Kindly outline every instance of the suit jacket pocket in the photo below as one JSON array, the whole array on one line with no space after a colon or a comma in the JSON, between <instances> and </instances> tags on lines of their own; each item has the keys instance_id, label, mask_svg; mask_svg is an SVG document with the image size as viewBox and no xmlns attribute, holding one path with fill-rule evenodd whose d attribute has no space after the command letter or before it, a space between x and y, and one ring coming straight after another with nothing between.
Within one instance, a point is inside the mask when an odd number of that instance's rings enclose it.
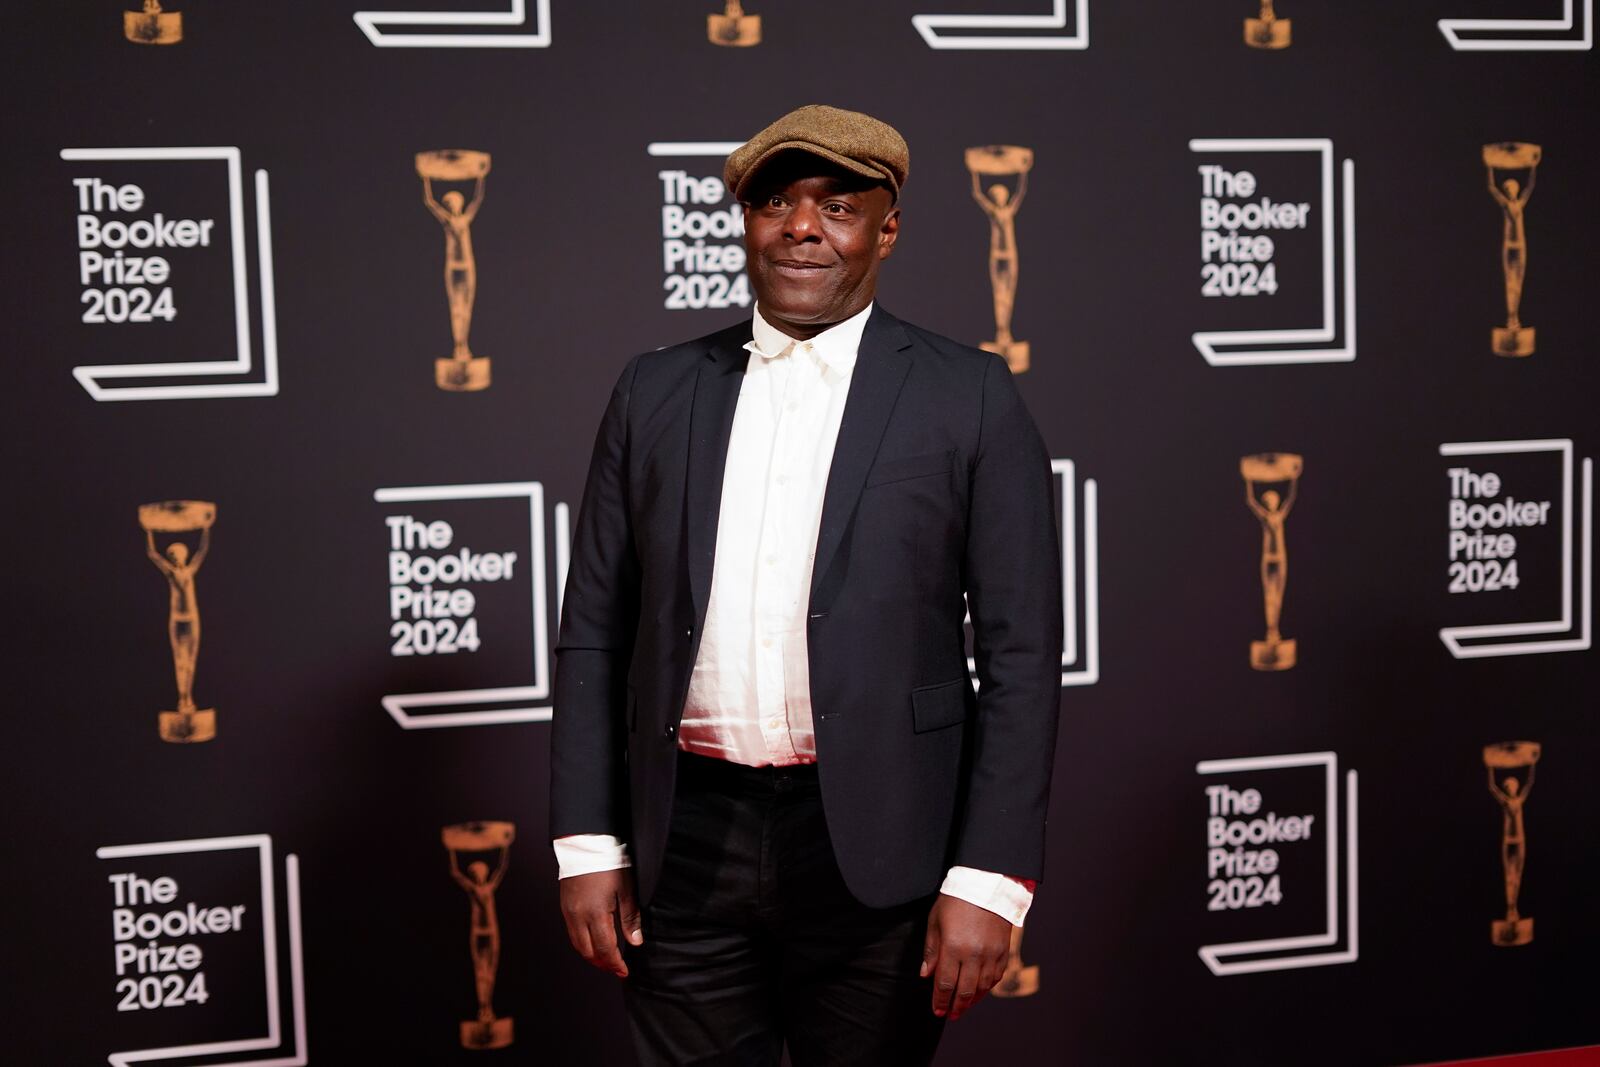
<instances>
[{"instance_id":1,"label":"suit jacket pocket","mask_svg":"<svg viewBox=\"0 0 1600 1067\"><path fill-rule=\"evenodd\" d=\"M913 708L914 731L920 733L955 725L965 721L967 716L966 697L962 687L970 688L971 682L964 678L952 681L914 688L911 693Z\"/></svg>"},{"instance_id":2,"label":"suit jacket pocket","mask_svg":"<svg viewBox=\"0 0 1600 1067\"><path fill-rule=\"evenodd\" d=\"M927 453L878 461L874 463L864 487L868 487L932 475L949 473L953 465L954 451Z\"/></svg>"}]
</instances>

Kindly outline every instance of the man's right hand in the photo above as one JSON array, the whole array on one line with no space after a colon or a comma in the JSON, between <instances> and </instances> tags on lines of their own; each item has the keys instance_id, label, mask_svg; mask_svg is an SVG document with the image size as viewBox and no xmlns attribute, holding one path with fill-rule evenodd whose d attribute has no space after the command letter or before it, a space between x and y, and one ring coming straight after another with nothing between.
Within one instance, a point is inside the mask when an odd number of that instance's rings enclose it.
<instances>
[{"instance_id":1,"label":"man's right hand","mask_svg":"<svg viewBox=\"0 0 1600 1067\"><path fill-rule=\"evenodd\" d=\"M559 886L561 907L570 941L577 952L595 967L625 978L629 972L619 949L618 926L631 945L643 944L640 910L635 902L633 873L630 867L560 879Z\"/></svg>"}]
</instances>

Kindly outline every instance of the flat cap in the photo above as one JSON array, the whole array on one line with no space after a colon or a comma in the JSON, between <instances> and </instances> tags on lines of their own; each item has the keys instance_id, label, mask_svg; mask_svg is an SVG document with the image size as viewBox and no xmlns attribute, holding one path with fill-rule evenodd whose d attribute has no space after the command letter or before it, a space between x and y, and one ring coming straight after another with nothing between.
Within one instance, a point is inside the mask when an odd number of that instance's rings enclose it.
<instances>
[{"instance_id":1,"label":"flat cap","mask_svg":"<svg viewBox=\"0 0 1600 1067\"><path fill-rule=\"evenodd\" d=\"M822 105L805 105L782 116L728 156L724 170L724 181L736 199L743 200L746 185L763 164L781 151L798 150L814 154L858 175L886 182L896 199L909 172L909 149L902 135L890 125L865 114Z\"/></svg>"}]
</instances>

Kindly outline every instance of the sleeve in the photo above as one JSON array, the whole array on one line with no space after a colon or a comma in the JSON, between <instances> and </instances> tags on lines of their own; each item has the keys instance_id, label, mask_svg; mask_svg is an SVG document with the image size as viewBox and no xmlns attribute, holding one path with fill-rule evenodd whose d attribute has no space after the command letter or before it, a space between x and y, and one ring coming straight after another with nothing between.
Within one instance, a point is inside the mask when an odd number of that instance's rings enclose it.
<instances>
[{"instance_id":1,"label":"sleeve","mask_svg":"<svg viewBox=\"0 0 1600 1067\"><path fill-rule=\"evenodd\" d=\"M627 845L614 836L605 834L578 834L553 839L552 845L558 865L558 880L582 875L626 868L632 865Z\"/></svg>"},{"instance_id":2,"label":"sleeve","mask_svg":"<svg viewBox=\"0 0 1600 1067\"><path fill-rule=\"evenodd\" d=\"M955 897L1003 917L1014 926L1022 927L1034 896L1032 885L998 873L957 866L949 869L940 890L941 894Z\"/></svg>"},{"instance_id":3,"label":"sleeve","mask_svg":"<svg viewBox=\"0 0 1600 1067\"><path fill-rule=\"evenodd\" d=\"M626 679L639 610L641 570L629 517L627 485L629 403L640 357L635 357L621 373L598 430L572 543L556 656L550 766L551 837L556 838L577 834L608 834L623 840L628 836L628 789L625 756Z\"/></svg>"},{"instance_id":4,"label":"sleeve","mask_svg":"<svg viewBox=\"0 0 1600 1067\"><path fill-rule=\"evenodd\" d=\"M978 443L971 464L967 540L963 564L979 689L968 793L955 837L954 865L1008 873L1019 879L1038 880L1042 870L1047 806L1060 704L1060 663L1063 623L1060 551L1051 461L1004 361L996 356L986 362Z\"/></svg>"}]
</instances>

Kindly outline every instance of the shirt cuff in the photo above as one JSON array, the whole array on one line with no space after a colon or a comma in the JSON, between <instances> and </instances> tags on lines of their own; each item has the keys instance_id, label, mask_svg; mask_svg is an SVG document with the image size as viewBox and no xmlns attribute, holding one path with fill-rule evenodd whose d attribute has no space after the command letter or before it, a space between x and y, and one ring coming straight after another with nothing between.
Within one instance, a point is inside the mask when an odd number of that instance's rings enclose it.
<instances>
[{"instance_id":1,"label":"shirt cuff","mask_svg":"<svg viewBox=\"0 0 1600 1067\"><path fill-rule=\"evenodd\" d=\"M999 915L1017 927L1021 927L1035 895L1023 882L1001 874L955 865L949 869L940 890L942 894L952 896Z\"/></svg>"},{"instance_id":2,"label":"shirt cuff","mask_svg":"<svg viewBox=\"0 0 1600 1067\"><path fill-rule=\"evenodd\" d=\"M552 845L558 865L558 879L631 867L631 863L626 844L614 836L606 834L577 834L554 839Z\"/></svg>"}]
</instances>

